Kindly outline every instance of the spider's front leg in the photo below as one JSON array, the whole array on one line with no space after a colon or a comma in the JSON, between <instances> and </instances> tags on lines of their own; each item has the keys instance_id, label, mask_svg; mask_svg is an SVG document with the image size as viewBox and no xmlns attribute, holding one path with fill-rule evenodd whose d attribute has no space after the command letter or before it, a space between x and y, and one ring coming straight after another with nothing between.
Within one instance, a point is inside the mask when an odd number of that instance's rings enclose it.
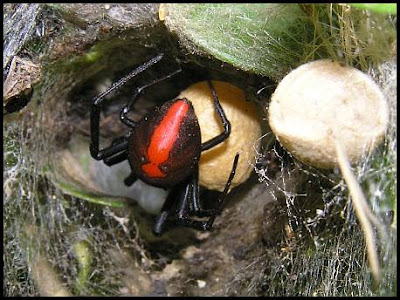
<instances>
[{"instance_id":1,"label":"spider's front leg","mask_svg":"<svg viewBox=\"0 0 400 300\"><path fill-rule=\"evenodd\" d=\"M222 133L208 141L204 142L201 146L202 147L202 151L204 151L216 146L224 141L229 137L231 130L231 125L220 103L218 96L214 87L211 81L207 81L207 82L212 93L212 94L214 101L214 105L217 113L221 120L224 130Z\"/></svg>"},{"instance_id":2,"label":"spider's front leg","mask_svg":"<svg viewBox=\"0 0 400 300\"><path fill-rule=\"evenodd\" d=\"M115 83L108 89L94 98L92 103L90 120L91 122L91 137L90 150L92 157L98 160L103 160L106 165L110 166L121 162L128 159L128 139L129 135L118 138L113 141L110 146L99 150L99 145L100 127L99 129L101 105L102 105L108 95L119 88L135 76L157 63L163 58L164 54L160 54L138 67ZM141 93L148 88L172 77L176 74L182 71L182 70L177 59L179 67L178 69L141 87L137 88L128 103L120 110L120 121L133 130L137 125L139 123L128 118L127 114L132 110L135 103ZM137 178L136 174L131 173L124 181L127 186L132 185Z\"/></svg>"},{"instance_id":3,"label":"spider's front leg","mask_svg":"<svg viewBox=\"0 0 400 300\"><path fill-rule=\"evenodd\" d=\"M125 154L127 146L127 137L122 137L113 141L111 145L103 149L99 149L99 145L100 127L99 129L100 120L101 104L105 101L107 96L118 89L130 80L140 73L144 71L161 60L165 54L160 54L140 66L116 82L108 89L97 96L93 99L90 114L90 125L91 135L90 152L92 157L97 160L103 160L108 165L116 164L126 159L127 155ZM132 106L137 97L137 96L131 99L129 103L130 107ZM137 124L131 120L130 127L132 128Z\"/></svg>"}]
</instances>

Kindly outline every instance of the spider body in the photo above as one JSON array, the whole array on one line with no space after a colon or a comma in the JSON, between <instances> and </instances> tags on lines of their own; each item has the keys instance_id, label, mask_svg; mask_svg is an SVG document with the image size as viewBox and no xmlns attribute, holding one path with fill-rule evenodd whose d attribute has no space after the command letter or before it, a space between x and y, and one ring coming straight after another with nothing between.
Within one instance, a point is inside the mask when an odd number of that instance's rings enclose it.
<instances>
[{"instance_id":1,"label":"spider body","mask_svg":"<svg viewBox=\"0 0 400 300\"><path fill-rule=\"evenodd\" d=\"M188 99L178 99L169 101L143 119L132 132L128 140L128 158L132 171L143 181L154 186L166 188L172 187L187 178L194 170L198 163L201 152L201 134L199 125L192 105Z\"/></svg>"},{"instance_id":2,"label":"spider body","mask_svg":"<svg viewBox=\"0 0 400 300\"><path fill-rule=\"evenodd\" d=\"M138 122L130 119L127 114L133 109L134 104L140 94L148 88L172 77L181 71L181 69L153 81L141 87L137 88L129 102L121 109L120 120L131 129L128 135L117 138L107 147L100 149L99 139L100 135L100 113L102 104L108 95L139 74L158 62L164 57L160 54L138 67L115 83L108 89L93 99L90 116L91 132L90 154L95 160L102 160L105 164L110 166L128 160L132 172L123 182L130 187L138 178L151 185L164 188L170 188L171 190L156 220L153 232L157 235L161 234L168 215L175 214L177 220L180 224L202 230L210 230L216 216L221 212L224 199L227 194L235 173L240 155L236 154L231 171L224 190L217 200L216 207L211 209L204 209L199 193L198 172L198 165L201 153L221 143L229 137L231 126L227 119L211 81L208 84L213 96L215 109L225 130L215 137L201 144L201 130L192 104L186 97L168 101Z\"/></svg>"}]
</instances>

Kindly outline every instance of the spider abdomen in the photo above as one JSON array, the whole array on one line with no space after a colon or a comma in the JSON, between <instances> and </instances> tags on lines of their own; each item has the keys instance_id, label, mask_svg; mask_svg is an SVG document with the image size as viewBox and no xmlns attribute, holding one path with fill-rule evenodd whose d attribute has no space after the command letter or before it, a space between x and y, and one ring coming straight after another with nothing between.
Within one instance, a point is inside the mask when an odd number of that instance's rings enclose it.
<instances>
[{"instance_id":1,"label":"spider abdomen","mask_svg":"<svg viewBox=\"0 0 400 300\"><path fill-rule=\"evenodd\" d=\"M182 181L193 172L193 168L198 164L201 150L201 136L199 124L192 105L186 98L169 101L167 102L152 114L144 118L134 129L129 138L128 149L128 158L133 172L142 180L154 186L167 187L173 186Z\"/></svg>"}]
</instances>

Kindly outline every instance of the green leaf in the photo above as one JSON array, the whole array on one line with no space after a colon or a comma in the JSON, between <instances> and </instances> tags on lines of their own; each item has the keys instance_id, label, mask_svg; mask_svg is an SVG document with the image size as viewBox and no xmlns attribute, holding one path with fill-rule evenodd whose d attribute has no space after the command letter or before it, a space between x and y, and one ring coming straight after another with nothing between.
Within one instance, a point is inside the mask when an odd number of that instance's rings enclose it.
<instances>
[{"instance_id":1,"label":"green leaf","mask_svg":"<svg viewBox=\"0 0 400 300\"><path fill-rule=\"evenodd\" d=\"M397 4L395 3L358 3L356 4L350 4L351 6L371 11L375 13L390 14L397 14Z\"/></svg>"},{"instance_id":2,"label":"green leaf","mask_svg":"<svg viewBox=\"0 0 400 300\"><path fill-rule=\"evenodd\" d=\"M166 24L170 30L176 32L182 43L191 52L204 52L243 70L266 76L278 80L292 68L298 65L305 52L304 45L312 39L312 31L308 19L301 9L297 4L266 4L262 3L214 4L168 4L168 13L166 19Z\"/></svg>"}]
</instances>

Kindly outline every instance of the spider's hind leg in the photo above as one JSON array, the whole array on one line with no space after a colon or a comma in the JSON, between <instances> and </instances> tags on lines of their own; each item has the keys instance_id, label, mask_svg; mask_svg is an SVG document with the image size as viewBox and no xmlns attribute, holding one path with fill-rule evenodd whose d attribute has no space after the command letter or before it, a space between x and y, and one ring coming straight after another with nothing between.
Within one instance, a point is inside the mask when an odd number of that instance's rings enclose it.
<instances>
[{"instance_id":1,"label":"spider's hind leg","mask_svg":"<svg viewBox=\"0 0 400 300\"><path fill-rule=\"evenodd\" d=\"M191 181L187 185L186 190L184 195L181 199L178 206L178 222L184 225L195 228L195 229L207 231L211 230L213 223L217 215L221 213L223 206L225 198L228 192L236 171L237 166L239 158L239 153L237 153L234 160L230 174L222 194L218 199L217 207L212 209L206 209L202 208L199 196L197 176L193 176ZM190 217L194 217L193 216L201 218L204 217L208 217L208 220L197 220Z\"/></svg>"},{"instance_id":2,"label":"spider's hind leg","mask_svg":"<svg viewBox=\"0 0 400 300\"><path fill-rule=\"evenodd\" d=\"M218 202L217 214L219 214L222 210L224 202L224 200L228 192L233 179L235 174L238 163L239 157L239 153L236 153L232 167L229 177L226 184L223 192L221 196L219 197Z\"/></svg>"},{"instance_id":3,"label":"spider's hind leg","mask_svg":"<svg viewBox=\"0 0 400 300\"><path fill-rule=\"evenodd\" d=\"M153 233L158 236L162 234L164 227L166 221L170 213L172 213L176 206L175 203L176 203L176 199L180 197L180 195L183 186L180 184L172 189L167 198L159 214L158 215L153 228Z\"/></svg>"},{"instance_id":4,"label":"spider's hind leg","mask_svg":"<svg viewBox=\"0 0 400 300\"><path fill-rule=\"evenodd\" d=\"M124 183L126 186L130 186L139 178L133 173L131 173L129 176L124 179Z\"/></svg>"}]
</instances>

